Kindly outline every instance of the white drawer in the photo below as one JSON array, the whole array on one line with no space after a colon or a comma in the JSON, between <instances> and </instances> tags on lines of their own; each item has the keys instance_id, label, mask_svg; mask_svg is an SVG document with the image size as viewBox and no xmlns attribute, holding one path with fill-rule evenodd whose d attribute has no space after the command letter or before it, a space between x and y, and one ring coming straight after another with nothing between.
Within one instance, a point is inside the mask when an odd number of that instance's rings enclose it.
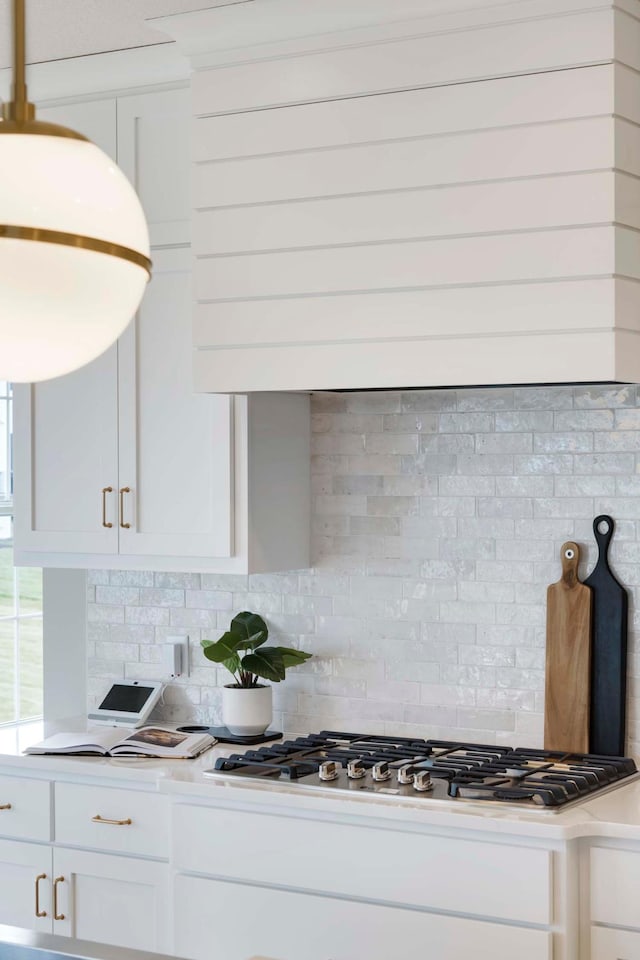
<instances>
[{"instance_id":1,"label":"white drawer","mask_svg":"<svg viewBox=\"0 0 640 960\"><path fill-rule=\"evenodd\" d=\"M108 788L96 785L81 785L58 782L55 786L55 839L58 844L167 859L168 855L168 825L167 798L156 794L131 790Z\"/></svg>"},{"instance_id":2,"label":"white drawer","mask_svg":"<svg viewBox=\"0 0 640 960\"><path fill-rule=\"evenodd\" d=\"M10 838L49 841L51 837L51 783L47 781L6 776L0 776L0 836Z\"/></svg>"},{"instance_id":3,"label":"white drawer","mask_svg":"<svg viewBox=\"0 0 640 960\"><path fill-rule=\"evenodd\" d=\"M389 960L403 954L436 960L463 960L467 958L490 958L494 960L551 960L551 932L386 906L186 876L177 874L174 886L176 916L174 949L178 955L195 960L212 960L212 943L220 960L245 960L258 952L266 958L293 960ZM254 923L246 923L245 917L253 917Z\"/></svg>"},{"instance_id":4,"label":"white drawer","mask_svg":"<svg viewBox=\"0 0 640 960\"><path fill-rule=\"evenodd\" d=\"M591 960L640 960L640 932L636 932L593 926L591 932Z\"/></svg>"},{"instance_id":5,"label":"white drawer","mask_svg":"<svg viewBox=\"0 0 640 960\"><path fill-rule=\"evenodd\" d=\"M640 928L640 903L639 899L640 881L640 852L595 847L590 849L591 918L593 922ZM640 958L640 952L634 956Z\"/></svg>"},{"instance_id":6,"label":"white drawer","mask_svg":"<svg viewBox=\"0 0 640 960\"><path fill-rule=\"evenodd\" d=\"M544 925L551 924L551 853L546 850L497 843L472 841L391 830L332 823L183 804L174 807L173 852L176 868L223 878L290 887L427 908ZM447 871L437 866L446 861Z\"/></svg>"}]
</instances>

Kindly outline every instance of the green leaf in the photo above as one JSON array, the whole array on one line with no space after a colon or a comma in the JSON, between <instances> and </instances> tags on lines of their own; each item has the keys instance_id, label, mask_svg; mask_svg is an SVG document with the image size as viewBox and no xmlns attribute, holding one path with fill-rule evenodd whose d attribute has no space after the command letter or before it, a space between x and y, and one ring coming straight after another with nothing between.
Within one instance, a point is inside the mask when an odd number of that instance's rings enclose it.
<instances>
[{"instance_id":1,"label":"green leaf","mask_svg":"<svg viewBox=\"0 0 640 960\"><path fill-rule=\"evenodd\" d=\"M241 669L241 662L240 657L236 654L222 662L225 668L231 673L235 676Z\"/></svg>"},{"instance_id":2,"label":"green leaf","mask_svg":"<svg viewBox=\"0 0 640 960\"><path fill-rule=\"evenodd\" d=\"M237 636L244 642L244 646L238 649L254 649L265 643L268 638L268 628L265 622L260 616L249 611L243 611L234 617L230 625L230 632Z\"/></svg>"},{"instance_id":3,"label":"green leaf","mask_svg":"<svg viewBox=\"0 0 640 960\"><path fill-rule=\"evenodd\" d=\"M230 632L226 632L217 642L213 642L206 640L202 640L201 645L203 649L204 656L211 661L224 664L228 660L238 660L237 653L241 643L238 637Z\"/></svg>"},{"instance_id":4,"label":"green leaf","mask_svg":"<svg viewBox=\"0 0 640 960\"><path fill-rule=\"evenodd\" d=\"M285 668L285 669L299 665L312 657L312 654L291 648L277 647L272 649L278 650L282 656Z\"/></svg>"},{"instance_id":5,"label":"green leaf","mask_svg":"<svg viewBox=\"0 0 640 960\"><path fill-rule=\"evenodd\" d=\"M285 667L283 658L278 648L263 648L254 653L248 654L242 659L242 669L250 672L264 679L270 680L274 682L279 682L285 678Z\"/></svg>"},{"instance_id":6,"label":"green leaf","mask_svg":"<svg viewBox=\"0 0 640 960\"><path fill-rule=\"evenodd\" d=\"M238 648L240 650L253 650L265 643L267 638L262 630L252 636L247 640L241 641Z\"/></svg>"}]
</instances>

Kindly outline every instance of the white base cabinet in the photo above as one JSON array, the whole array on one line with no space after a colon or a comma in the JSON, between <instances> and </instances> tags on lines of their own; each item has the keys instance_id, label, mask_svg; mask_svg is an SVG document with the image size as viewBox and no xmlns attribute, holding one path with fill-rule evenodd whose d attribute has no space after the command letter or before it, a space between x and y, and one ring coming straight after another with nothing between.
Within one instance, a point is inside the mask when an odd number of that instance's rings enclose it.
<instances>
[{"instance_id":1,"label":"white base cabinet","mask_svg":"<svg viewBox=\"0 0 640 960\"><path fill-rule=\"evenodd\" d=\"M167 952L171 937L166 798L155 792L64 782L54 784L48 779L0 775L0 923L42 932L158 952Z\"/></svg>"},{"instance_id":2,"label":"white base cabinet","mask_svg":"<svg viewBox=\"0 0 640 960\"><path fill-rule=\"evenodd\" d=\"M428 955L449 960L479 953L500 960L549 960L552 956L551 851L515 841L490 843L457 835L441 836L396 825L394 830L382 830L366 823L349 823L242 811L176 803L173 808L171 860L178 872L174 879L175 921L175 952L193 960L208 960L213 942L225 960L245 960L255 954L287 960L390 960L402 943L428 946Z\"/></svg>"},{"instance_id":3,"label":"white base cabinet","mask_svg":"<svg viewBox=\"0 0 640 960\"><path fill-rule=\"evenodd\" d=\"M572 839L547 836L525 820L501 821L499 833L492 817L464 818L464 829L438 816L426 823L408 808L406 818L391 819L372 803L296 805L291 797L233 789L204 789L196 773L194 784L170 785L171 771L158 769L159 782L135 780L136 772L87 762L72 771L67 760L61 770L31 765L28 778L14 767L0 767L0 924L201 960L389 960L399 951L446 960L474 957L513 960L640 960L640 916L637 893L640 882L640 841L590 838L588 814L583 820L584 836L576 836L576 821L569 821Z\"/></svg>"},{"instance_id":4,"label":"white base cabinet","mask_svg":"<svg viewBox=\"0 0 640 960\"><path fill-rule=\"evenodd\" d=\"M23 842L0 840L0 923L37 931L144 950L165 952L169 939L168 894L168 865L164 863L78 850L70 850Z\"/></svg>"},{"instance_id":5,"label":"white base cabinet","mask_svg":"<svg viewBox=\"0 0 640 960\"><path fill-rule=\"evenodd\" d=\"M52 851L49 846L8 840L0 840L0 924L11 925L43 933L52 933Z\"/></svg>"},{"instance_id":6,"label":"white base cabinet","mask_svg":"<svg viewBox=\"0 0 640 960\"><path fill-rule=\"evenodd\" d=\"M621 930L593 926L591 934L591 960L640 960L640 932Z\"/></svg>"},{"instance_id":7,"label":"white base cabinet","mask_svg":"<svg viewBox=\"0 0 640 960\"><path fill-rule=\"evenodd\" d=\"M175 953L191 960L211 960L214 948L223 960L244 960L256 954L287 960L389 960L407 945L416 956L431 956L440 960L458 960L465 955L490 957L494 960L551 960L551 936L549 932L446 916L400 908L179 875L175 878L174 895L176 912Z\"/></svg>"},{"instance_id":8,"label":"white base cabinet","mask_svg":"<svg viewBox=\"0 0 640 960\"><path fill-rule=\"evenodd\" d=\"M588 860L590 903L589 915L585 920L593 924L590 931L591 960L640 960L640 908L638 894L640 883L640 846L633 849L624 849L617 847L605 847L594 845L588 851Z\"/></svg>"},{"instance_id":9,"label":"white base cabinet","mask_svg":"<svg viewBox=\"0 0 640 960\"><path fill-rule=\"evenodd\" d=\"M53 932L75 938L149 951L165 952L169 939L168 892L168 865L164 863L79 850L55 849L53 860L57 913L54 917Z\"/></svg>"}]
</instances>

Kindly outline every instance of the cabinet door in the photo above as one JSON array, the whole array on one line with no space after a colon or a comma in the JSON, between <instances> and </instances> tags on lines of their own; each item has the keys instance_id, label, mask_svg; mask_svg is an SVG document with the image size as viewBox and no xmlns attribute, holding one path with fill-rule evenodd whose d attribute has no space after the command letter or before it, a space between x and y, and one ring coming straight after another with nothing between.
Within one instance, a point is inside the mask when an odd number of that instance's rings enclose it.
<instances>
[{"instance_id":1,"label":"cabinet door","mask_svg":"<svg viewBox=\"0 0 640 960\"><path fill-rule=\"evenodd\" d=\"M175 878L175 954L194 960L211 960L212 943L223 960L245 960L253 955L292 960L389 960L406 944L423 945L416 953L442 960L458 960L466 956L490 957L494 960L547 960L551 957L551 936L548 932L390 907L179 875Z\"/></svg>"},{"instance_id":2,"label":"cabinet door","mask_svg":"<svg viewBox=\"0 0 640 960\"><path fill-rule=\"evenodd\" d=\"M41 383L15 386L14 419L15 497L16 510L15 537L16 551L69 552L109 554L117 552L117 348L113 346L88 366L65 376ZM85 134L114 158L116 151L116 107L114 99L44 109L40 114L41 118L72 127ZM111 485L113 492L105 494L106 521L111 527L103 526L102 489Z\"/></svg>"},{"instance_id":3,"label":"cabinet door","mask_svg":"<svg viewBox=\"0 0 640 960\"><path fill-rule=\"evenodd\" d=\"M118 162L139 193L148 220L152 245L153 275L135 323L121 338L119 365L120 413L120 486L130 490L123 494L124 522L131 525L120 528L120 554L199 557L228 557L231 553L232 492L231 481L231 401L228 396L194 394L193 385L191 258L189 247L190 100L187 88L121 98L118 102Z\"/></svg>"},{"instance_id":4,"label":"cabinet door","mask_svg":"<svg viewBox=\"0 0 640 960\"><path fill-rule=\"evenodd\" d=\"M178 248L154 251L154 274L135 323L120 340L120 486L130 490L123 494L123 520L131 526L120 528L120 554L199 557L228 557L231 552L232 496L231 475L232 471L231 398L223 395L197 394L192 391L190 256L188 249Z\"/></svg>"},{"instance_id":5,"label":"cabinet door","mask_svg":"<svg viewBox=\"0 0 640 960\"><path fill-rule=\"evenodd\" d=\"M118 164L136 188L144 209L149 228L152 247L189 243L190 227L191 106L189 88L184 88L118 98Z\"/></svg>"},{"instance_id":6,"label":"cabinet door","mask_svg":"<svg viewBox=\"0 0 640 960\"><path fill-rule=\"evenodd\" d=\"M51 866L52 858L51 849L47 846L11 841L0 841L0 924L6 924L41 932L51 932L52 926L51 893Z\"/></svg>"},{"instance_id":7,"label":"cabinet door","mask_svg":"<svg viewBox=\"0 0 640 960\"><path fill-rule=\"evenodd\" d=\"M14 388L14 451L15 546L18 560L20 551L67 552L106 554L118 553L117 499L117 346L113 347L90 364L66 376L38 384L18 385Z\"/></svg>"},{"instance_id":8,"label":"cabinet door","mask_svg":"<svg viewBox=\"0 0 640 960\"><path fill-rule=\"evenodd\" d=\"M58 848L54 852L54 878L55 888L54 905L57 910L52 932L72 937L148 951L167 952L168 942L167 926L168 922L168 865L163 863Z\"/></svg>"}]
</instances>

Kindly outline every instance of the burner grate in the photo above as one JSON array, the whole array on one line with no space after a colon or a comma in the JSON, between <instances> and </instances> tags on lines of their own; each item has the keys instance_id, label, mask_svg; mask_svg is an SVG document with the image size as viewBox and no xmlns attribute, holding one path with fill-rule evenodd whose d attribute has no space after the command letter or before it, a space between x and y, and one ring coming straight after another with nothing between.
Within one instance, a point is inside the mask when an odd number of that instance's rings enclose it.
<instances>
[{"instance_id":1,"label":"burner grate","mask_svg":"<svg viewBox=\"0 0 640 960\"><path fill-rule=\"evenodd\" d=\"M407 771L430 778L437 787L433 793L422 792L424 798L436 795L439 799L510 802L525 806L555 808L591 795L638 773L632 758L612 757L440 740L371 735L325 730L318 733L260 747L217 760L214 773L276 781L291 781L302 786L328 786L318 780L321 764L334 762L338 771L333 789L356 790L416 797L411 786L395 787L374 782L377 765L388 765L390 778L395 774L398 784L408 784ZM359 760L366 774L358 784L349 780L346 773L348 762Z\"/></svg>"}]
</instances>

